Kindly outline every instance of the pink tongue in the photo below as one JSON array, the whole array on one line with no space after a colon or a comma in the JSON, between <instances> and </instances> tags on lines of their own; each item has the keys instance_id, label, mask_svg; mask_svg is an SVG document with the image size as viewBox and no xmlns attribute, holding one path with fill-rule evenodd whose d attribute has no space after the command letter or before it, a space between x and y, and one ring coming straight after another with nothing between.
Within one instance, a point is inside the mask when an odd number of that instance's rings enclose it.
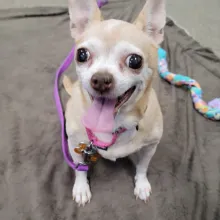
<instances>
[{"instance_id":1,"label":"pink tongue","mask_svg":"<svg viewBox=\"0 0 220 220\"><path fill-rule=\"evenodd\" d=\"M94 99L94 100L91 106L86 113L83 118L83 122L84 126L96 132L111 132L113 131L114 121L114 110L116 102L116 100L110 100L106 99L102 98L104 99Z\"/></svg>"}]
</instances>

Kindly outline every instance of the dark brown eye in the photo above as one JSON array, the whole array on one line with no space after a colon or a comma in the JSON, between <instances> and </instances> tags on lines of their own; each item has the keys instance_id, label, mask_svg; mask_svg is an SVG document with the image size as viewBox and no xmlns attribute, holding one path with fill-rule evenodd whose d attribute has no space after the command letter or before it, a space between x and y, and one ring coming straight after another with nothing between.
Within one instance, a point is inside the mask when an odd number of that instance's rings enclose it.
<instances>
[{"instance_id":1,"label":"dark brown eye","mask_svg":"<svg viewBox=\"0 0 220 220\"><path fill-rule=\"evenodd\" d=\"M126 60L126 63L129 68L134 69L138 69L142 67L142 57L136 54L131 54L133 55L128 56Z\"/></svg>"},{"instance_id":2,"label":"dark brown eye","mask_svg":"<svg viewBox=\"0 0 220 220\"><path fill-rule=\"evenodd\" d=\"M88 60L90 56L90 55L89 51L84 48L81 48L77 50L77 61L82 63L88 61Z\"/></svg>"}]
</instances>

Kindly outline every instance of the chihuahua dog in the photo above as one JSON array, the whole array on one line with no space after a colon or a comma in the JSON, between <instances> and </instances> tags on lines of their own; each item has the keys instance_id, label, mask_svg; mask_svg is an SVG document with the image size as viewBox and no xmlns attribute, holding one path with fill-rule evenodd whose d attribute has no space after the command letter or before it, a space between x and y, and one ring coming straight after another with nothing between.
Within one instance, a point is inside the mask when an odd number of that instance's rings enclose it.
<instances>
[{"instance_id":1,"label":"chihuahua dog","mask_svg":"<svg viewBox=\"0 0 220 220\"><path fill-rule=\"evenodd\" d=\"M88 141L88 136L85 128L87 128L102 142L108 142L112 139L112 134L120 128L125 130L118 135L116 140L107 150L97 149L98 153L104 158L114 161L118 158L129 156L133 162L136 168L134 193L136 197L146 202L150 195L152 189L147 177L147 171L150 161L154 154L162 136L163 130L163 120L161 110L155 92L152 87L152 81L157 72L158 60L157 55L158 45L163 41L163 31L166 16L165 9L165 0L148 0L137 18L132 24L124 21L112 19L108 20L103 20L101 13L97 5L95 0L69 0L70 30L76 44L75 57L75 63L78 80L73 83L66 75L63 82L64 86L70 97L67 103L65 114L66 122L66 130L68 138L69 153L75 163L83 163L84 157L73 150L73 148L83 141ZM86 171L75 171L75 181L72 192L73 198L79 205L85 205L92 197Z\"/></svg>"}]
</instances>

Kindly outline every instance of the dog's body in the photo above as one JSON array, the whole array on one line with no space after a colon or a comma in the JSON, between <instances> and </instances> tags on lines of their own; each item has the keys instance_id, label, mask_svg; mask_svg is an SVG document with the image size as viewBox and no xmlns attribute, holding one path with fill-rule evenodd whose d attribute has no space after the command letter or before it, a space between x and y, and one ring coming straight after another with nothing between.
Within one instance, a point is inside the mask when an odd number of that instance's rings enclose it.
<instances>
[{"instance_id":1,"label":"dog's body","mask_svg":"<svg viewBox=\"0 0 220 220\"><path fill-rule=\"evenodd\" d=\"M138 131L135 126L130 125L131 129L128 130L120 135L116 142L113 146L109 147L107 151L99 150L99 154L103 157L110 160L115 161L116 159L128 156L138 151L143 147L148 146L154 144L158 144L162 135L163 130L162 123L162 116L157 98L155 93L153 89L151 89L148 104L149 106L146 110L143 118L138 122ZM79 145L77 144L88 139L85 129L81 122L82 117L88 105L85 98L79 81L78 81L73 84L72 94L67 104L66 113L66 129L69 139L69 153L73 152L73 147ZM96 135L101 139L103 138L101 133ZM119 121L124 116L118 115ZM136 122L130 121L131 124Z\"/></svg>"},{"instance_id":2,"label":"dog's body","mask_svg":"<svg viewBox=\"0 0 220 220\"><path fill-rule=\"evenodd\" d=\"M137 19L134 25L126 22L115 20L102 21L101 15L93 0L84 0L84 7L76 0L70 0L71 32L76 41L77 48L76 53L76 71L80 79L73 84L66 76L64 80L64 87L71 97L67 104L65 116L66 116L66 128L68 139L69 151L75 163L83 162L82 156L74 152L74 148L81 142L89 141L85 128L90 123L88 108L101 99L104 104L106 100L115 100L114 114L114 123L111 132L96 129L93 131L100 141L108 142L111 138L111 133L121 127L126 128L125 132L120 134L114 145L109 147L107 151L98 149L98 153L104 158L115 161L118 158L129 156L136 166L135 187L134 194L141 199L145 201L149 198L151 187L146 175L149 163L162 136L163 130L163 123L161 110L155 93L152 87L152 80L154 75L157 74L157 45L161 40L162 32L159 30L163 28L165 21L165 15L160 19L153 13L157 5L155 14L164 12L164 1L160 0L154 0L158 3L148 3ZM91 194L87 179L87 172L76 171L76 178L73 190L73 197L78 203L83 205L91 199ZM144 17L146 16L146 7L152 8L151 14L157 21L152 28L156 28L158 35L151 30L152 36L146 37L147 27ZM85 19L84 15L78 13L81 8L81 13L85 12L89 14ZM102 103L102 107L110 111L111 108ZM103 83L103 76L109 76L105 79L111 80ZM86 114L89 116L82 123L82 119ZM122 97L122 105L120 105L119 96ZM116 109L118 101L120 109ZM97 87L99 80L101 86ZM82 26L77 26L78 21ZM139 68L137 68L140 62L142 62ZM92 80L95 74L95 81ZM133 54L139 54L132 57Z\"/></svg>"}]
</instances>

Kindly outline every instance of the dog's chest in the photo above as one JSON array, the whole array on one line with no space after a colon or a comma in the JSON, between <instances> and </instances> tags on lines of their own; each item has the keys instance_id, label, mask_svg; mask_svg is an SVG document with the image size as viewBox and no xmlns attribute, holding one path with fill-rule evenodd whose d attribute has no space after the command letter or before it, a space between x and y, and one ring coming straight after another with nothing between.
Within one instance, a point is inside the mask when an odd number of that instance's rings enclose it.
<instances>
[{"instance_id":1,"label":"dog's chest","mask_svg":"<svg viewBox=\"0 0 220 220\"><path fill-rule=\"evenodd\" d=\"M127 150L127 146L131 141L131 140L135 138L137 132L136 128L128 130L127 131L119 135L115 143L111 146L109 146L107 150L100 150L98 151L100 155L107 159L114 161L118 158L117 155L117 149L121 149L119 150L124 152L122 153L126 155L126 156L130 154L128 148ZM103 137L100 133L99 135L99 138ZM116 155L115 153L116 151Z\"/></svg>"}]
</instances>

